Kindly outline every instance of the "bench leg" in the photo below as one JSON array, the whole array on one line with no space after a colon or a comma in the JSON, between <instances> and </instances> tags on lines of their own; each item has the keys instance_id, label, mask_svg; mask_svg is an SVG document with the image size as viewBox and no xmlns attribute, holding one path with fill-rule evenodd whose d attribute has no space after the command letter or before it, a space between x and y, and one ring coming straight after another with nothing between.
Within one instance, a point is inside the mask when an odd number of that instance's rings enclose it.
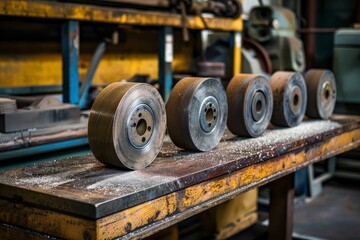
<instances>
[{"instance_id":1,"label":"bench leg","mask_svg":"<svg viewBox=\"0 0 360 240\"><path fill-rule=\"evenodd\" d=\"M293 223L294 195L294 174L290 174L273 181L270 185L270 195L269 228L269 240L291 240L292 238Z\"/></svg>"}]
</instances>

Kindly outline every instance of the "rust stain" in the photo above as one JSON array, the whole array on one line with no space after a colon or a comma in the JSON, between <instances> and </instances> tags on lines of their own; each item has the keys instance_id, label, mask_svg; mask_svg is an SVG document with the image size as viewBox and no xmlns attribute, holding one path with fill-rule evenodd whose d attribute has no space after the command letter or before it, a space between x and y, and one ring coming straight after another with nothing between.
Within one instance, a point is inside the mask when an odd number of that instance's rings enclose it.
<instances>
[{"instance_id":1,"label":"rust stain","mask_svg":"<svg viewBox=\"0 0 360 240\"><path fill-rule=\"evenodd\" d=\"M175 193L170 194L145 203L125 210L121 212L105 217L101 219L97 220L97 239L111 239L115 237L121 236L126 234L141 227L162 219L174 213L176 209L177 202L177 198Z\"/></svg>"}]
</instances>

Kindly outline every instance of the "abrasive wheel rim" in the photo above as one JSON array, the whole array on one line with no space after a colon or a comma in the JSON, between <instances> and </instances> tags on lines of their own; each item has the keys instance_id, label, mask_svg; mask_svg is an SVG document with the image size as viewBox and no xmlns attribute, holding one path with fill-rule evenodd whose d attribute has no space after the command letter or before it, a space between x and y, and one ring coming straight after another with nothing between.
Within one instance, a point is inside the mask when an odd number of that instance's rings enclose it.
<instances>
[{"instance_id":1,"label":"abrasive wheel rim","mask_svg":"<svg viewBox=\"0 0 360 240\"><path fill-rule=\"evenodd\" d=\"M246 130L246 136L257 137L263 134L269 125L273 110L273 97L271 87L269 83L266 79L261 76L258 76L252 80L249 84L246 91L245 99L250 99L250 101L244 101L243 105L244 113L244 123ZM254 102L256 94L259 96L264 97L262 105L263 114L262 114L257 122L253 118L253 112L256 111L256 101ZM251 104L244 104L248 102Z\"/></svg>"},{"instance_id":2,"label":"abrasive wheel rim","mask_svg":"<svg viewBox=\"0 0 360 240\"><path fill-rule=\"evenodd\" d=\"M112 127L118 126L123 130L117 131L113 128L114 136L114 147L119 160L124 166L130 169L141 169L146 167L152 163L155 159L162 146L165 133L166 119L166 115L162 115L165 111L165 107L160 95L155 88L147 84L137 84L124 94L123 98L116 111L115 116L115 121ZM134 147L128 139L128 133L126 130L129 125L127 120L130 114L141 104L147 104L152 109L154 118L152 135L147 144L141 148ZM144 96L144 92L148 93Z\"/></svg>"},{"instance_id":3,"label":"abrasive wheel rim","mask_svg":"<svg viewBox=\"0 0 360 240\"><path fill-rule=\"evenodd\" d=\"M290 90L290 94L289 98L290 108L291 112L295 115L297 115L301 113L302 105L302 97L303 99L301 87L297 85L294 85Z\"/></svg>"},{"instance_id":4,"label":"abrasive wheel rim","mask_svg":"<svg viewBox=\"0 0 360 240\"><path fill-rule=\"evenodd\" d=\"M199 119L200 125L203 131L207 133L211 133L215 128L218 121L218 118L217 118L219 110L219 105L216 99L212 96L208 96L202 101L199 114Z\"/></svg>"},{"instance_id":5,"label":"abrasive wheel rim","mask_svg":"<svg viewBox=\"0 0 360 240\"><path fill-rule=\"evenodd\" d=\"M223 136L225 129L227 118L227 112L228 110L226 93L221 83L217 80L213 78L205 78L200 82L198 83L194 91L194 94L190 103L187 108L188 116L187 114L188 122L188 129L190 138L196 150L203 151L208 151L216 147L220 141ZM197 110L194 111L194 109L201 109L201 104L205 98L210 96L214 97L219 105L219 107L217 110L217 123L212 131L208 133L201 128L199 118L199 114Z\"/></svg>"},{"instance_id":6,"label":"abrasive wheel rim","mask_svg":"<svg viewBox=\"0 0 360 240\"><path fill-rule=\"evenodd\" d=\"M266 116L267 110L267 101L264 92L260 90L258 90L253 94L251 104L251 115L253 120L255 124L259 124L262 123Z\"/></svg>"},{"instance_id":7,"label":"abrasive wheel rim","mask_svg":"<svg viewBox=\"0 0 360 240\"><path fill-rule=\"evenodd\" d=\"M128 139L133 146L138 149L146 147L149 143L153 135L155 119L153 111L149 105L142 103L135 107L131 114L129 116L127 120L127 128L126 128Z\"/></svg>"},{"instance_id":8,"label":"abrasive wheel rim","mask_svg":"<svg viewBox=\"0 0 360 240\"><path fill-rule=\"evenodd\" d=\"M95 100L91 109L88 126L88 131L89 143L90 147L97 159L101 162L105 164L110 164L106 159L109 151L105 152L104 151L107 147L105 143L108 139L107 140L111 126L107 124L107 129L102 129L107 135L105 140L103 136L98 134L99 127L107 120L103 118L109 114L107 111L110 110L103 105L109 106L107 99L112 96L113 93L119 91L119 86L123 83L113 83L108 86L102 90ZM113 100L115 98L110 98Z\"/></svg>"},{"instance_id":9,"label":"abrasive wheel rim","mask_svg":"<svg viewBox=\"0 0 360 240\"><path fill-rule=\"evenodd\" d=\"M285 122L284 126L291 127L296 126L300 124L303 119L304 118L307 105L307 91L306 84L304 79L300 73L289 73L287 77L283 101L283 108L284 112L283 115ZM291 90L292 90L294 86L296 86L300 88L299 94L301 98L297 99L299 100L299 107L300 111L298 113L294 114L292 110L290 108L290 104L292 99L290 98L291 94Z\"/></svg>"}]
</instances>

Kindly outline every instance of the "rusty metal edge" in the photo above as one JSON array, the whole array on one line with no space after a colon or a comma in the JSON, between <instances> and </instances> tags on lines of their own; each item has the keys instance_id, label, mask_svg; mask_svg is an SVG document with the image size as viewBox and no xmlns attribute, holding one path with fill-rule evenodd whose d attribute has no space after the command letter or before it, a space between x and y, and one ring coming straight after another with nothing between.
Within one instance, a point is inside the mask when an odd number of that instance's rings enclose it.
<instances>
[{"instance_id":1,"label":"rusty metal edge","mask_svg":"<svg viewBox=\"0 0 360 240\"><path fill-rule=\"evenodd\" d=\"M135 10L120 8L105 7L71 3L48 1L32 1L20 0L18 1L6 0L0 2L0 15L6 16L25 17L41 18L62 19L99 22L128 25L151 26L163 26L182 27L180 14L173 14L161 12ZM235 19L219 18L205 18L204 19L209 30L210 29L228 31L242 31L242 19L240 18ZM199 16L189 16L187 19L187 28L192 29L205 29L206 27Z\"/></svg>"}]
</instances>

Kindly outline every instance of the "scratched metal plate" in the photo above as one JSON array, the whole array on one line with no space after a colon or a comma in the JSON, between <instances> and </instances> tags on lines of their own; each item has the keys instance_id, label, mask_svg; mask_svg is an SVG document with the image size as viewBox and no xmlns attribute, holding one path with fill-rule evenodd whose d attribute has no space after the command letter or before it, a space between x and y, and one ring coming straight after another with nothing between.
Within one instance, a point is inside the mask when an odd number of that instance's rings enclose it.
<instances>
[{"instance_id":1,"label":"scratched metal plate","mask_svg":"<svg viewBox=\"0 0 360 240\"><path fill-rule=\"evenodd\" d=\"M95 159L93 155L62 159L23 168L11 170L0 173L0 196L12 199L16 201L22 201L63 212L95 219L100 218L138 204L221 175L230 173L246 166L272 158L341 133L360 127L360 118L340 116L329 120L309 120L293 128L279 128L266 131L263 136L256 138L239 138L227 132L217 148L208 152L197 153L181 150L173 145L168 138L156 160L146 169L134 171L128 171L106 167Z\"/></svg>"}]
</instances>

